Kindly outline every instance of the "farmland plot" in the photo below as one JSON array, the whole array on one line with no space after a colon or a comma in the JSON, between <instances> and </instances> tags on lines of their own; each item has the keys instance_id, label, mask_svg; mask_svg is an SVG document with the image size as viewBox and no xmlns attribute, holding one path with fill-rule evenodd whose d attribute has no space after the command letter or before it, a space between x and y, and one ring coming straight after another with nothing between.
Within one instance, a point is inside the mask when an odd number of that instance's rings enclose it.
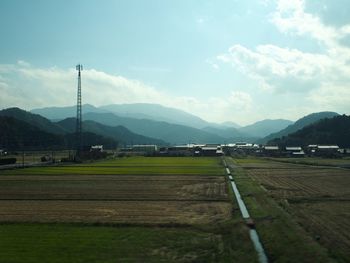
<instances>
[{"instance_id":1,"label":"farmland plot","mask_svg":"<svg viewBox=\"0 0 350 263\"><path fill-rule=\"evenodd\" d=\"M221 170L219 159L213 158L137 158L125 158L118 160L73 166L39 167L17 170L3 171L0 177L0 221L33 222L70 222L141 223L149 224L168 223L188 224L229 219L232 208L228 198L227 186L224 177L220 176ZM180 175L172 175L181 171ZM205 175L208 170L210 175ZM129 175L137 172L137 175Z\"/></svg>"},{"instance_id":2,"label":"farmland plot","mask_svg":"<svg viewBox=\"0 0 350 263\"><path fill-rule=\"evenodd\" d=\"M255 163L252 162L248 165L242 164L246 170L246 174L256 181L294 217L311 235L316 240L328 249L330 254L337 260L341 262L347 262L350 256L350 170L337 168L329 168L297 165L285 163L285 164L266 161L261 165L259 162ZM272 168L267 168L270 162Z\"/></svg>"},{"instance_id":3,"label":"farmland plot","mask_svg":"<svg viewBox=\"0 0 350 263\"><path fill-rule=\"evenodd\" d=\"M246 228L231 198L219 158L151 158L135 157L88 164L51 167L39 167L5 171L0 171L0 261L11 262L112 262L119 261L128 262L256 262L257 259Z\"/></svg>"}]
</instances>

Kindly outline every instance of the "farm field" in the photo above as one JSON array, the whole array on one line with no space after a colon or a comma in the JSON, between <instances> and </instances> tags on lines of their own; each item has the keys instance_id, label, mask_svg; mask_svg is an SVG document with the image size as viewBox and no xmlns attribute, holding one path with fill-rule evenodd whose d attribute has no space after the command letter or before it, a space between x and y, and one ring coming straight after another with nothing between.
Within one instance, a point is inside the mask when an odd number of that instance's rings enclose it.
<instances>
[{"instance_id":1,"label":"farm field","mask_svg":"<svg viewBox=\"0 0 350 263\"><path fill-rule=\"evenodd\" d=\"M304 158L269 158L274 161L291 163L298 164L302 164L318 166L326 166L339 167L350 168L350 157L338 158L323 158L311 157L308 157Z\"/></svg>"},{"instance_id":2,"label":"farm field","mask_svg":"<svg viewBox=\"0 0 350 263\"><path fill-rule=\"evenodd\" d=\"M114 161L97 162L92 164L68 165L61 165L52 167L36 167L20 170L8 170L0 172L3 175L16 175L20 174L25 175L73 175L71 174L79 175L83 174L98 175L104 174L109 175L173 175L224 175L224 168L218 164L218 159L206 158L194 158L190 157L186 158L151 157L147 158L139 157L132 157L130 158L121 158Z\"/></svg>"},{"instance_id":3,"label":"farm field","mask_svg":"<svg viewBox=\"0 0 350 263\"><path fill-rule=\"evenodd\" d=\"M237 212L236 204L232 202L231 195L224 174L220 158L171 158L131 157L88 164L48 167L38 167L0 171L0 262L36 262L43 261L48 262L138 262L146 258L148 262L226 262L232 260L239 262L256 262L256 256L245 225Z\"/></svg>"},{"instance_id":4,"label":"farm field","mask_svg":"<svg viewBox=\"0 0 350 263\"><path fill-rule=\"evenodd\" d=\"M242 160L236 159L235 164L243 168L244 174L256 182L286 211L306 230L311 237L328 250L328 254L338 262L348 262L350 255L350 170L338 168L304 165L297 165L289 163L284 163L265 160Z\"/></svg>"}]
</instances>

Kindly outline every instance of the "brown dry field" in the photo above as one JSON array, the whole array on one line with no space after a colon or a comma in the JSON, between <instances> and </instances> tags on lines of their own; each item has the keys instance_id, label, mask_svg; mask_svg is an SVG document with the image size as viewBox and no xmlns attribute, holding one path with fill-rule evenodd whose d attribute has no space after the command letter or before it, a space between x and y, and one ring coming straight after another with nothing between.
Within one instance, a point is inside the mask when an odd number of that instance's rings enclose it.
<instances>
[{"instance_id":1,"label":"brown dry field","mask_svg":"<svg viewBox=\"0 0 350 263\"><path fill-rule=\"evenodd\" d=\"M59 201L55 200L51 201L12 201L0 201L0 217L3 222L42 222L97 223L111 223L152 225L157 224L205 224L218 222L231 217L231 203L219 201L220 202L180 201L74 201Z\"/></svg>"},{"instance_id":2,"label":"brown dry field","mask_svg":"<svg viewBox=\"0 0 350 263\"><path fill-rule=\"evenodd\" d=\"M298 223L304 227L311 235L329 250L341 262L346 262L350 257L350 170L338 168L320 168L313 166L307 166L269 162L271 166L270 170L267 163L253 163L246 166L246 171L249 176L255 180L275 199L289 212L294 216Z\"/></svg>"},{"instance_id":3,"label":"brown dry field","mask_svg":"<svg viewBox=\"0 0 350 263\"><path fill-rule=\"evenodd\" d=\"M229 199L227 186L224 176L152 176L82 175L46 176L40 175L32 176L15 175L11 176L0 176L0 221L5 222L65 222L151 224L205 224L230 219L232 211L232 205Z\"/></svg>"}]
</instances>

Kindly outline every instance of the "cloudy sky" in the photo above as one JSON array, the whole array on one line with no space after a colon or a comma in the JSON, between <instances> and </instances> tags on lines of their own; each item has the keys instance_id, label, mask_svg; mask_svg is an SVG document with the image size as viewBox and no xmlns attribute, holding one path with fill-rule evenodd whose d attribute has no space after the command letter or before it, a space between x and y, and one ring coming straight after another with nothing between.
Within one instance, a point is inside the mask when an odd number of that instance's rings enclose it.
<instances>
[{"instance_id":1,"label":"cloudy sky","mask_svg":"<svg viewBox=\"0 0 350 263\"><path fill-rule=\"evenodd\" d=\"M33 0L29 1L13 0L1 0L0 8L0 108L17 106L28 110L40 107L74 105L76 98L77 79L75 68L76 63L83 63L83 102L98 106L107 104L145 102L179 108L213 122L232 121L244 124L267 118L273 119L280 118L295 120L309 113L327 110L350 114L350 0L252 0L248 1L230 0L211 1L207 0L118 0L114 1L82 0Z\"/></svg>"}]
</instances>

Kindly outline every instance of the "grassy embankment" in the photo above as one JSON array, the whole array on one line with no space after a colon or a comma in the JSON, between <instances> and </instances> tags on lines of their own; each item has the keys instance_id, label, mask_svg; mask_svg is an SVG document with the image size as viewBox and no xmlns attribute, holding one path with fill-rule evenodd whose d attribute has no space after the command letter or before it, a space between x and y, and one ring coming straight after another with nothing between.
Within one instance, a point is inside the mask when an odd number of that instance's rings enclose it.
<instances>
[{"instance_id":1,"label":"grassy embankment","mask_svg":"<svg viewBox=\"0 0 350 263\"><path fill-rule=\"evenodd\" d=\"M233 170L235 181L247 206L250 214L256 223L257 230L271 262L334 262L327 253L327 250L321 246L298 224L293 216L283 209L283 202L279 203L270 196L268 192L261 187L259 183L247 175L247 171L241 165L245 166L249 168L260 166L265 168L271 167L280 165L267 160L251 158L243 159L235 159L227 158L227 162L239 166Z\"/></svg>"}]
</instances>

